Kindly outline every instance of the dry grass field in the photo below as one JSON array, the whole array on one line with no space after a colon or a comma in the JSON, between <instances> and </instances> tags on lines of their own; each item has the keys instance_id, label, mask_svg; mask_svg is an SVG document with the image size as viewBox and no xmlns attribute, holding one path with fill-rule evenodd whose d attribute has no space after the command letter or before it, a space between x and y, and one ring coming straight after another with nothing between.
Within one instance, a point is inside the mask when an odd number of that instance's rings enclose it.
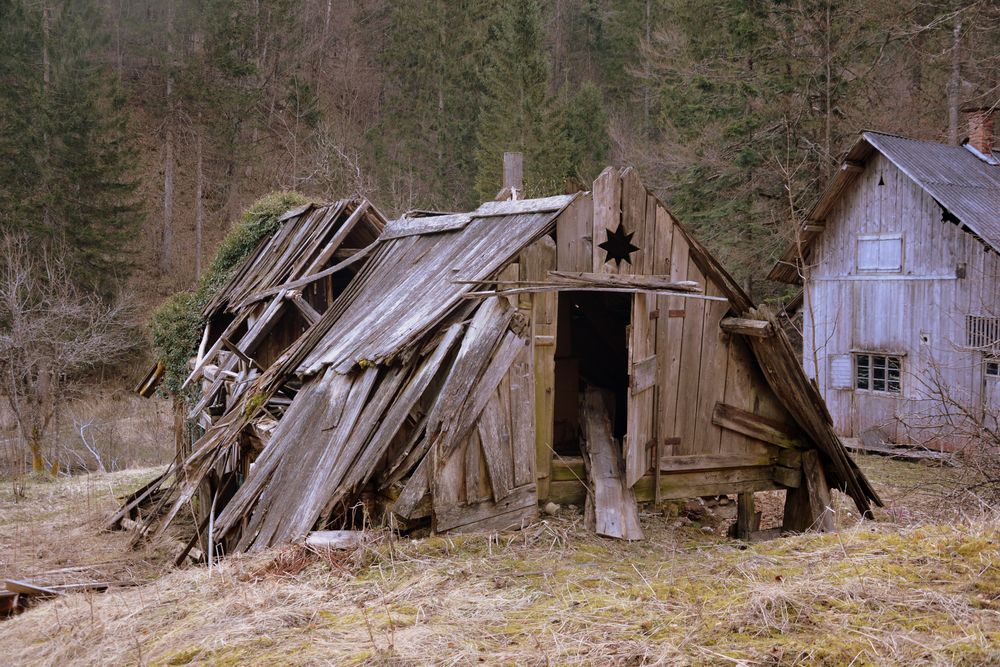
<instances>
[{"instance_id":1,"label":"dry grass field","mask_svg":"<svg viewBox=\"0 0 1000 667\"><path fill-rule=\"evenodd\" d=\"M1000 663L1000 519L954 489L961 472L860 456L861 463L889 503L874 521L858 522L846 505L838 505L838 533L793 536L747 546L724 537L732 506L672 506L663 514L642 516L648 540L629 544L597 538L583 529L580 515L565 509L522 532L499 535L396 539L376 534L354 553L313 553L299 546L228 559L214 568L171 569L164 565L175 545L168 541L141 552L123 552L124 535L95 531L100 516L114 505L113 496L137 485L154 472L149 470L30 483L26 498L15 504L6 489L0 490L0 542L5 576L27 576L47 570L84 566L61 574L65 578L105 578L129 584L103 593L80 593L42 604L0 625L0 653L8 664L35 665L439 664L894 665L988 665ZM777 511L777 498L760 497L766 520Z\"/></svg>"}]
</instances>

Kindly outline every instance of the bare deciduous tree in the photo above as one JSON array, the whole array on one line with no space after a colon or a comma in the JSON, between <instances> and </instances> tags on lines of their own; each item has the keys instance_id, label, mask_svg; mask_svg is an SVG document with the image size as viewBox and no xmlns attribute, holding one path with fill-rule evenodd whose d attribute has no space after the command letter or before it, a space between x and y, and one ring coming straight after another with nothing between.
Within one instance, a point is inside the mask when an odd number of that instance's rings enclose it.
<instances>
[{"instance_id":1,"label":"bare deciduous tree","mask_svg":"<svg viewBox=\"0 0 1000 667\"><path fill-rule=\"evenodd\" d=\"M38 251L25 237L8 235L0 238L0 387L10 406L22 438L26 442L35 472L45 471L48 430L60 406L81 384L94 369L120 359L135 347L136 340L133 309L125 298L105 301L76 287L59 252L52 250ZM51 462L52 472L58 472L58 460L55 456Z\"/></svg>"}]
</instances>

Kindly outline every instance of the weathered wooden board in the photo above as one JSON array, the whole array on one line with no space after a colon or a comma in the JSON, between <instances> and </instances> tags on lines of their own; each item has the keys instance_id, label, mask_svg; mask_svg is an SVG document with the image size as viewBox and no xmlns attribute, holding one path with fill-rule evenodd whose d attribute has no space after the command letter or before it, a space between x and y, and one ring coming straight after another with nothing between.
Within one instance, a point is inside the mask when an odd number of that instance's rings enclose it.
<instances>
[{"instance_id":1,"label":"weathered wooden board","mask_svg":"<svg viewBox=\"0 0 1000 667\"><path fill-rule=\"evenodd\" d=\"M673 451L679 454L709 453L699 449L698 435L700 428L697 420L701 386L703 354L706 338L704 334L705 310L705 302L695 301L688 301L683 306L684 310L680 365L678 380L678 391L674 433L680 439ZM704 278L694 261L688 261L688 277L704 283Z\"/></svg>"},{"instance_id":2,"label":"weathered wooden board","mask_svg":"<svg viewBox=\"0 0 1000 667\"><path fill-rule=\"evenodd\" d=\"M484 522L499 521L504 528L520 524L524 520L528 520L537 514L537 500L535 484L529 484L512 490L505 498L497 502L487 501L474 505L464 505L450 504L439 508L435 507L435 531L442 532L461 529L472 530L484 530Z\"/></svg>"},{"instance_id":3,"label":"weathered wooden board","mask_svg":"<svg viewBox=\"0 0 1000 667\"><path fill-rule=\"evenodd\" d=\"M477 427L493 493L495 500L503 500L514 486L513 460L509 422L509 415L501 404L500 391L494 390L478 418Z\"/></svg>"},{"instance_id":4,"label":"weathered wooden board","mask_svg":"<svg viewBox=\"0 0 1000 667\"><path fill-rule=\"evenodd\" d=\"M684 499L737 493L785 489L790 488L775 479L777 466L756 466L752 467L726 469L721 471L701 471L661 474L660 491L661 500ZM580 481L560 479L550 483L550 500L557 503L583 506L588 493L586 484ZM655 475L649 474L641 478L632 489L637 502L651 502L655 500Z\"/></svg>"},{"instance_id":5,"label":"weathered wooden board","mask_svg":"<svg viewBox=\"0 0 1000 667\"><path fill-rule=\"evenodd\" d=\"M581 417L584 421L585 449L590 481L593 486L593 506L596 520L595 529L599 535L629 540L644 539L638 516L638 510L634 493L624 482L622 462L613 436L605 402L600 392L593 388L586 388L581 404Z\"/></svg>"},{"instance_id":6,"label":"weathered wooden board","mask_svg":"<svg viewBox=\"0 0 1000 667\"><path fill-rule=\"evenodd\" d=\"M834 529L834 517L828 484L816 450L808 450L802 454L803 483L797 488L787 490L783 524L783 530L799 532L810 530L828 532Z\"/></svg>"},{"instance_id":7,"label":"weathered wooden board","mask_svg":"<svg viewBox=\"0 0 1000 667\"><path fill-rule=\"evenodd\" d=\"M533 362L534 356L531 346L525 346L515 360L509 372L510 410L511 438L513 462L513 485L519 487L531 483L536 483L536 467L537 443L535 431L537 418L534 411L536 405ZM551 424L547 427L551 430Z\"/></svg>"},{"instance_id":8,"label":"weathered wooden board","mask_svg":"<svg viewBox=\"0 0 1000 667\"><path fill-rule=\"evenodd\" d=\"M591 193L580 195L558 218L556 224L556 266L560 271L583 272L591 272L595 270L592 236L594 232L593 221L593 199ZM524 278L531 280L542 280L545 274Z\"/></svg>"},{"instance_id":9,"label":"weathered wooden board","mask_svg":"<svg viewBox=\"0 0 1000 667\"><path fill-rule=\"evenodd\" d=\"M548 480L553 450L555 381L555 359L558 312L558 294L549 292L531 295L531 342L533 354L532 385L534 400L535 466L539 500L547 498ZM590 270L591 252L580 237L567 244L570 246L558 251L549 237L543 237L523 252L520 260L522 280L538 280L554 267L564 251L571 257L573 266L580 266L581 261L586 260L585 270ZM557 243L563 248L564 239L575 233L590 234L591 201L588 197L579 197L557 220ZM562 221L569 215L567 223Z\"/></svg>"},{"instance_id":10,"label":"weathered wooden board","mask_svg":"<svg viewBox=\"0 0 1000 667\"><path fill-rule=\"evenodd\" d=\"M655 349L655 321L652 316L656 303L654 295L636 294L633 298L629 341L630 389L628 397L627 432L625 443L626 484L630 487L649 469L655 444L655 400L654 383L656 366Z\"/></svg>"},{"instance_id":11,"label":"weathered wooden board","mask_svg":"<svg viewBox=\"0 0 1000 667\"><path fill-rule=\"evenodd\" d=\"M712 423L723 428L776 446L789 448L804 447L804 442L784 424L721 402L717 402L711 418Z\"/></svg>"},{"instance_id":12,"label":"weathered wooden board","mask_svg":"<svg viewBox=\"0 0 1000 667\"><path fill-rule=\"evenodd\" d=\"M623 273L621 266L614 261L606 262L607 254L605 249L599 248L600 244L607 241L610 233L616 232L621 222L621 181L616 169L609 167L602 172L594 182L592 191L593 197L593 223L592 244L593 270L597 273Z\"/></svg>"},{"instance_id":13,"label":"weathered wooden board","mask_svg":"<svg viewBox=\"0 0 1000 667\"><path fill-rule=\"evenodd\" d=\"M656 352L658 361L657 428L660 451L661 455L681 453L680 443L684 422L678 420L679 397L682 392L691 391L690 383L686 381L682 390L681 362L686 338L683 334L686 317L685 300L675 297L658 296L657 301L657 329ZM666 216L667 220L660 224L661 231L665 225L671 229L670 274L671 280L686 280L688 275L689 257L688 245L683 234L674 230L672 219ZM693 341L690 348L700 355L700 341ZM664 235L658 230L657 239Z\"/></svg>"}]
</instances>

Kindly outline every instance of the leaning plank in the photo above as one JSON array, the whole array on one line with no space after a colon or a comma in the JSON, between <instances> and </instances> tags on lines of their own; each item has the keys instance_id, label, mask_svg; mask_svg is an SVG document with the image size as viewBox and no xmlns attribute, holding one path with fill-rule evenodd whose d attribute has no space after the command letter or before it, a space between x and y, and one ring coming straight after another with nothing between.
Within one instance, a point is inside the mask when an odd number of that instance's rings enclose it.
<instances>
[{"instance_id":1,"label":"leaning plank","mask_svg":"<svg viewBox=\"0 0 1000 667\"><path fill-rule=\"evenodd\" d=\"M477 427L495 501L501 500L508 495L513 487L513 460L509 422L502 410L498 392L494 390L478 419Z\"/></svg>"},{"instance_id":2,"label":"leaning plank","mask_svg":"<svg viewBox=\"0 0 1000 667\"><path fill-rule=\"evenodd\" d=\"M449 422L455 418L456 411L467 396L489 359L490 354L505 331L514 315L514 309L508 307L499 299L491 299L484 302L479 308L469 324L449 374L428 417L428 433L434 434L447 428Z\"/></svg>"},{"instance_id":3,"label":"leaning plank","mask_svg":"<svg viewBox=\"0 0 1000 667\"><path fill-rule=\"evenodd\" d=\"M317 311L305 300L300 291L296 290L291 290L286 294L289 299L297 308L301 314L310 324L315 324L321 318L321 314Z\"/></svg>"},{"instance_id":4,"label":"leaning plank","mask_svg":"<svg viewBox=\"0 0 1000 667\"><path fill-rule=\"evenodd\" d=\"M405 519L415 518L413 512L427 492L429 488L428 472L431 467L429 455L425 455L416 467L392 507L394 513Z\"/></svg>"},{"instance_id":5,"label":"leaning plank","mask_svg":"<svg viewBox=\"0 0 1000 667\"><path fill-rule=\"evenodd\" d=\"M356 493L371 477L377 464L383 457L393 439L402 427L407 417L433 380L448 354L457 340L462 328L460 324L450 326L432 354L424 361L385 411L380 417L380 421L377 428L349 470L338 482L339 490L333 494L330 502L334 503L342 501L350 494Z\"/></svg>"},{"instance_id":6,"label":"leaning plank","mask_svg":"<svg viewBox=\"0 0 1000 667\"><path fill-rule=\"evenodd\" d=\"M712 417L712 423L723 428L740 433L749 437L784 448L799 448L805 445L786 427L778 422L721 402L717 402Z\"/></svg>"},{"instance_id":7,"label":"leaning plank","mask_svg":"<svg viewBox=\"0 0 1000 667\"><path fill-rule=\"evenodd\" d=\"M634 493L624 484L621 457L613 437L607 407L599 390L589 387L585 391L580 409L584 422L584 443L590 479L593 486L593 503L596 521L595 530L599 535L629 540L644 539L638 516L638 509Z\"/></svg>"},{"instance_id":8,"label":"leaning plank","mask_svg":"<svg viewBox=\"0 0 1000 667\"><path fill-rule=\"evenodd\" d=\"M440 462L446 460L456 445L470 433L490 398L516 358L527 342L513 331L507 331L496 350L489 364L464 398L447 428L443 430L439 443Z\"/></svg>"},{"instance_id":9,"label":"leaning plank","mask_svg":"<svg viewBox=\"0 0 1000 667\"><path fill-rule=\"evenodd\" d=\"M504 288L532 287L545 288L562 288L581 290L591 287L628 288L645 291L670 291L699 293L703 291L702 286L695 281L681 280L672 280L669 276L624 274L624 275L594 273L586 272L573 272L550 270L547 274L547 280L534 279L508 280L453 281L457 284L471 284L476 285L494 283Z\"/></svg>"}]
</instances>

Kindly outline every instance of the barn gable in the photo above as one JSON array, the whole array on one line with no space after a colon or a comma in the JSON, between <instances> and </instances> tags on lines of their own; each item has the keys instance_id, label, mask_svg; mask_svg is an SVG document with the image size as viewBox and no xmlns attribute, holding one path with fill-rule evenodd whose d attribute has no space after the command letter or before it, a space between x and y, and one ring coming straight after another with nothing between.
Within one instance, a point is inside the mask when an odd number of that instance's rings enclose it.
<instances>
[{"instance_id":1,"label":"barn gable","mask_svg":"<svg viewBox=\"0 0 1000 667\"><path fill-rule=\"evenodd\" d=\"M251 550L300 539L316 527L352 525L359 497L374 513L383 508L405 522L431 521L434 530L491 530L524 525L547 498L586 503L599 533L628 538L640 536L634 502L788 488L787 527L828 526L826 481L850 494L863 512L878 499L833 434L821 401L799 368L789 344L767 313L756 308L723 269L642 184L634 171L608 168L587 193L542 199L488 203L470 213L405 218L388 225L357 275L336 300L207 430L183 465L184 476L161 501L168 520L208 479L226 496L213 523L213 539L228 550Z\"/></svg>"},{"instance_id":2,"label":"barn gable","mask_svg":"<svg viewBox=\"0 0 1000 667\"><path fill-rule=\"evenodd\" d=\"M1000 166L969 146L952 146L865 131L800 230L800 243L790 247L770 277L791 282L804 280L803 361L807 375L816 379L840 435L942 448L962 448L1000 405L1000 384L986 370L999 351L992 332L1000 321L1000 296L996 289L1000 268L997 251L1000 246ZM867 378L869 366L888 377Z\"/></svg>"}]
</instances>

